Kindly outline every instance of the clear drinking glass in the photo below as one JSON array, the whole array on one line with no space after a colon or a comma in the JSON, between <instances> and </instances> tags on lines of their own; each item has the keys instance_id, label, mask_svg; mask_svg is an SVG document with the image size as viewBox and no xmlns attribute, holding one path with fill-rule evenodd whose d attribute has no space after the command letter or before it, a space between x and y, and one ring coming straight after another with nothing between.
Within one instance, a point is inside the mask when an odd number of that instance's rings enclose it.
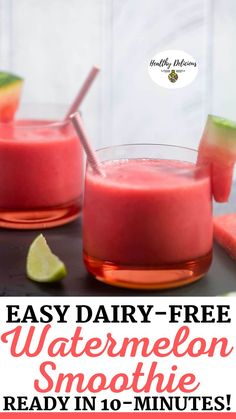
<instances>
[{"instance_id":1,"label":"clear drinking glass","mask_svg":"<svg viewBox=\"0 0 236 419\"><path fill-rule=\"evenodd\" d=\"M71 123L63 121L62 115L56 117L55 107L45 105L41 107L30 105L22 117L12 123L0 124L0 227L28 229L46 228L64 224L73 220L79 215L81 208L83 173L83 156L81 146Z\"/></svg>"},{"instance_id":2,"label":"clear drinking glass","mask_svg":"<svg viewBox=\"0 0 236 419\"><path fill-rule=\"evenodd\" d=\"M102 177L92 172L91 168L87 166L85 183L83 221L83 236L84 258L87 269L99 280L116 286L145 289L174 288L195 281L206 273L211 263L213 234L212 221L212 202L210 180L208 167L195 165L197 152L191 149L175 146L156 144L134 144L110 147L98 150L98 156L106 176Z\"/></svg>"}]
</instances>

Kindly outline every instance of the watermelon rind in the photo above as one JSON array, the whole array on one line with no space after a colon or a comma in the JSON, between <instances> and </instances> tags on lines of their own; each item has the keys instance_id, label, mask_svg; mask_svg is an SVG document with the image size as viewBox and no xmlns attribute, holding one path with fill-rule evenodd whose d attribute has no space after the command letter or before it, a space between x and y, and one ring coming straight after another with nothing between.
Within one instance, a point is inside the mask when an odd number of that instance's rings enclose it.
<instances>
[{"instance_id":1,"label":"watermelon rind","mask_svg":"<svg viewBox=\"0 0 236 419\"><path fill-rule=\"evenodd\" d=\"M9 123L13 121L16 112L19 106L22 87L23 83L23 79L17 75L10 73L4 72L0 72L0 123Z\"/></svg>"},{"instance_id":2,"label":"watermelon rind","mask_svg":"<svg viewBox=\"0 0 236 419\"><path fill-rule=\"evenodd\" d=\"M23 79L20 77L16 75L11 73L1 72L0 73L0 89L4 89L9 87L13 85L14 84L23 83Z\"/></svg>"},{"instance_id":3,"label":"watermelon rind","mask_svg":"<svg viewBox=\"0 0 236 419\"><path fill-rule=\"evenodd\" d=\"M222 152L236 157L236 123L230 120L220 117L213 115L208 115L207 122L204 130L203 137L206 142L210 145L216 147L223 148Z\"/></svg>"}]
</instances>

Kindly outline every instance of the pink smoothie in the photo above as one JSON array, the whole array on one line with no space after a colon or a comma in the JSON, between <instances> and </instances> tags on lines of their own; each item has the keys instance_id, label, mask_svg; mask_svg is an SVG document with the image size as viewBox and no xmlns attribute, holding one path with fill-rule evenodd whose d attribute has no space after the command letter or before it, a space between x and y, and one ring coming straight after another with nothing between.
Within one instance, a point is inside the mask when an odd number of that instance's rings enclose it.
<instances>
[{"instance_id":1,"label":"pink smoothie","mask_svg":"<svg viewBox=\"0 0 236 419\"><path fill-rule=\"evenodd\" d=\"M0 125L0 209L32 209L54 207L63 205L78 200L82 192L82 152L79 140L76 136L73 127L69 125L63 127L55 123L48 121L24 121L14 122L13 127Z\"/></svg>"},{"instance_id":2,"label":"pink smoothie","mask_svg":"<svg viewBox=\"0 0 236 419\"><path fill-rule=\"evenodd\" d=\"M121 160L103 163L103 169L106 174L105 179L88 171L86 177L84 209L84 248L85 254L97 259L122 265L139 266L152 266L176 263L196 259L209 253L212 247L212 233L211 191L209 175L199 173L193 164L178 161L139 159Z\"/></svg>"}]
</instances>

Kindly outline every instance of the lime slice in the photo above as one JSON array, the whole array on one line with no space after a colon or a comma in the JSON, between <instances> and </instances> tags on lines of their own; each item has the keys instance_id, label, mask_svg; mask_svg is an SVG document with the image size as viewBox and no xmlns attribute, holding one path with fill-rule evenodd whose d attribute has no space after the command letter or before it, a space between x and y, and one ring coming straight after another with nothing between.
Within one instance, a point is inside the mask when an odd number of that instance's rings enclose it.
<instances>
[{"instance_id":1,"label":"lime slice","mask_svg":"<svg viewBox=\"0 0 236 419\"><path fill-rule=\"evenodd\" d=\"M63 262L55 255L51 251L48 245L44 236L41 234L37 236L30 246L27 257L26 268L27 275L31 280L42 283L53 282L61 279L66 276L67 271L65 266Z\"/></svg>"}]
</instances>

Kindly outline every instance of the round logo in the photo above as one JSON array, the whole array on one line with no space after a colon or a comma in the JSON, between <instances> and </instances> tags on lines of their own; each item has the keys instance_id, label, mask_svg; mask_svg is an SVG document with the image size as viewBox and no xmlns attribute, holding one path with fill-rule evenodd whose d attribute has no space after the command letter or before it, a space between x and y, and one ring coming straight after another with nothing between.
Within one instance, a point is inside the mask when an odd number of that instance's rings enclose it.
<instances>
[{"instance_id":1,"label":"round logo","mask_svg":"<svg viewBox=\"0 0 236 419\"><path fill-rule=\"evenodd\" d=\"M168 50L157 53L149 62L148 71L150 76L152 80L160 86L166 88L172 89L185 87L186 86L193 82L197 75L198 71L198 65L196 61L192 56L185 52L180 50Z\"/></svg>"}]
</instances>

